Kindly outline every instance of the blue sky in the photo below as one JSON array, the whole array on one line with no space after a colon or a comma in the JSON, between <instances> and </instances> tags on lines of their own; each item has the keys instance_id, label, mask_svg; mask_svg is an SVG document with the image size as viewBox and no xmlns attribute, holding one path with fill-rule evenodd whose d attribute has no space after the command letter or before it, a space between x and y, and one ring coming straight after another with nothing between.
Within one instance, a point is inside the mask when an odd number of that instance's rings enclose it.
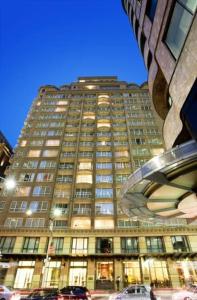
<instances>
[{"instance_id":1,"label":"blue sky","mask_svg":"<svg viewBox=\"0 0 197 300\"><path fill-rule=\"evenodd\" d=\"M1 100L0 128L13 147L17 140L32 102L35 98L39 87L45 84L53 84L58 86L75 81L78 76L117 75L119 79L140 84L148 79L142 58L128 20L121 6L121 0L10 0L1 0L0 53L1 65L0 74L1 88L0 92Z\"/></svg>"}]
</instances>

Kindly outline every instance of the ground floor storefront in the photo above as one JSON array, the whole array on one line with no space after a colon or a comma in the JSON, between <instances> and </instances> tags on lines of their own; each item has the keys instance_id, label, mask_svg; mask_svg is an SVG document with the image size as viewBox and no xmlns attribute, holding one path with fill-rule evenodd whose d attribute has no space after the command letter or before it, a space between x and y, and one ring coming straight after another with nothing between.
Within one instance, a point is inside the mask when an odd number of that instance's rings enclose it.
<instances>
[{"instance_id":1,"label":"ground floor storefront","mask_svg":"<svg viewBox=\"0 0 197 300\"><path fill-rule=\"evenodd\" d=\"M197 283L197 258L183 258L175 259L171 257L166 258L150 257L139 257L135 258L129 257L120 257L116 258L112 257L105 258L101 257L96 258L80 257L67 258L63 257L52 257L50 261L46 261L40 257L35 257L31 256L24 259L24 255L22 260L20 257L13 257L5 260L1 260L0 265L0 284L4 284L19 289L24 289L40 287L63 287L66 285L81 285L86 286L90 289L116 289L116 278L120 275L120 288L127 286L128 284L143 283L151 284L152 281L156 287L178 287L193 283Z\"/></svg>"}]
</instances>

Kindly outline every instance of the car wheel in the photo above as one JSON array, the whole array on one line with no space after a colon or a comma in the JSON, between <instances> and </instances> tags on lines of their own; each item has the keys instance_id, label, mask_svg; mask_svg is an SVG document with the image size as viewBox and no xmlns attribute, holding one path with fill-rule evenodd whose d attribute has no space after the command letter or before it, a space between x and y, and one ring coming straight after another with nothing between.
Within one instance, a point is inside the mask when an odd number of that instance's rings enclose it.
<instances>
[{"instance_id":1,"label":"car wheel","mask_svg":"<svg viewBox=\"0 0 197 300\"><path fill-rule=\"evenodd\" d=\"M4 298L0 298L0 300L7 300Z\"/></svg>"}]
</instances>

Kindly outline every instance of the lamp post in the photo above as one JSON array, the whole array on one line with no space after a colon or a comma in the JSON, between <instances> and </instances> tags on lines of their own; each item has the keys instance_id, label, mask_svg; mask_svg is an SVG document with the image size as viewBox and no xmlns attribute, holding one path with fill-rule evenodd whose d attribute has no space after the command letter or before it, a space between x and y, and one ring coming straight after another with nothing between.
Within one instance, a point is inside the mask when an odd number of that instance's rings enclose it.
<instances>
[{"instance_id":1,"label":"lamp post","mask_svg":"<svg viewBox=\"0 0 197 300\"><path fill-rule=\"evenodd\" d=\"M52 243L53 237L54 222L56 218L56 217L61 216L62 213L60 209L59 208L55 208L52 212L49 219L49 226L48 228L50 232L49 240L48 242L46 254L44 261L44 263L42 271L41 287L44 288L47 280L44 279L47 277L47 272L45 275L45 269L46 271L48 267L49 269L50 255L50 251ZM34 212L30 209L29 208L26 212L27 217L28 216L31 216Z\"/></svg>"}]
</instances>

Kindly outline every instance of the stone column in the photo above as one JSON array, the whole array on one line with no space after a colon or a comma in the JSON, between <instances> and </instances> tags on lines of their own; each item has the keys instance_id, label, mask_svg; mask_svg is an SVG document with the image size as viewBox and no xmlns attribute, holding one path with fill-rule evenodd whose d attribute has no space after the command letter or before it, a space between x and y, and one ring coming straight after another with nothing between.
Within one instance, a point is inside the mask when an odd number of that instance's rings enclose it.
<instances>
[{"instance_id":1,"label":"stone column","mask_svg":"<svg viewBox=\"0 0 197 300\"><path fill-rule=\"evenodd\" d=\"M95 267L96 267L95 265L95 261L94 259L90 259L88 260L87 273L87 288L91 290L94 290L95 286L95 276L96 272Z\"/></svg>"},{"instance_id":2,"label":"stone column","mask_svg":"<svg viewBox=\"0 0 197 300\"><path fill-rule=\"evenodd\" d=\"M176 261L171 260L173 259L168 258L167 260L167 264L170 278L172 285L172 287L181 287L181 283L180 282L178 273L176 265Z\"/></svg>"},{"instance_id":3,"label":"stone column","mask_svg":"<svg viewBox=\"0 0 197 300\"><path fill-rule=\"evenodd\" d=\"M42 272L43 262L42 260L38 260L38 258L35 262L35 266L33 275L31 284L31 288L37 288L41 287Z\"/></svg>"}]
</instances>

